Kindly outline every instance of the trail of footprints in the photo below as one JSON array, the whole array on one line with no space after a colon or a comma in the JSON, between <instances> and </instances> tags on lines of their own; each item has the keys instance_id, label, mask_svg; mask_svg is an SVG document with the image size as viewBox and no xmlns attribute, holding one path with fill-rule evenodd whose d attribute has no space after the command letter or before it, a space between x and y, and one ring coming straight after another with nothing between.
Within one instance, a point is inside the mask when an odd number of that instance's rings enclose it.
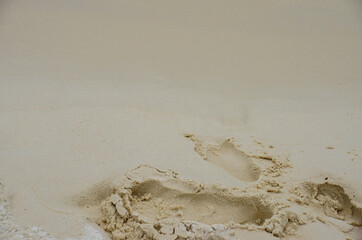
<instances>
[{"instance_id":1,"label":"trail of footprints","mask_svg":"<svg viewBox=\"0 0 362 240\"><path fill-rule=\"evenodd\" d=\"M287 159L276 159L266 156L249 156L237 148L230 139L219 145L209 145L192 135L184 135L195 144L194 150L206 161L217 166L242 182L248 182L252 185L245 189L226 189L216 185L208 185L183 179L175 172L168 170L160 170L151 166L143 165L129 172L113 184L112 193L102 204L102 218L97 222L103 229L110 233L113 240L132 239L158 239L162 240L189 239L237 239L235 233L243 229L254 230L263 230L277 237L283 237L296 234L297 227L314 221L320 221L340 228L339 220L351 227L343 226L343 233L348 237L350 232L361 231L362 219L362 208L356 205L340 186L335 184L306 182L294 187L289 187L279 178L292 167ZM315 215L312 209L318 209L321 214ZM329 219L339 219L334 222Z\"/></svg>"}]
</instances>

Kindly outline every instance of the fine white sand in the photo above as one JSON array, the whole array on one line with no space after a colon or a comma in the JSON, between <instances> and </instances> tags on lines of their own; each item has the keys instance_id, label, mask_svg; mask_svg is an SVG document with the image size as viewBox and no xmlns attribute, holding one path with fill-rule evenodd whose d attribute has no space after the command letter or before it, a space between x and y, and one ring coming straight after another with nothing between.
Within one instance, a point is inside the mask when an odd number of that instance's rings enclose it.
<instances>
[{"instance_id":1,"label":"fine white sand","mask_svg":"<svg viewBox=\"0 0 362 240\"><path fill-rule=\"evenodd\" d=\"M242 239L273 239L279 237L290 239L362 239L362 43L362 3L358 1L284 1L280 0L236 1L111 1L81 0L72 1L18 0L2 0L0 4L0 239L141 239Z\"/></svg>"}]
</instances>

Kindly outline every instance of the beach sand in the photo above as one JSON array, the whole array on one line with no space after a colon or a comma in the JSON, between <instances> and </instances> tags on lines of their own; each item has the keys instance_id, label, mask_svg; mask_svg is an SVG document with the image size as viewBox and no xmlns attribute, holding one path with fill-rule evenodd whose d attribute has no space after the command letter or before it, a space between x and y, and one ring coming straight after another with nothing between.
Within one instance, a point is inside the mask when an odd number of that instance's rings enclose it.
<instances>
[{"instance_id":1,"label":"beach sand","mask_svg":"<svg viewBox=\"0 0 362 240\"><path fill-rule=\"evenodd\" d=\"M148 239L362 239L362 44L362 5L360 1L210 1L85 1L5 0L0 2L0 239L97 239L101 240Z\"/></svg>"}]
</instances>

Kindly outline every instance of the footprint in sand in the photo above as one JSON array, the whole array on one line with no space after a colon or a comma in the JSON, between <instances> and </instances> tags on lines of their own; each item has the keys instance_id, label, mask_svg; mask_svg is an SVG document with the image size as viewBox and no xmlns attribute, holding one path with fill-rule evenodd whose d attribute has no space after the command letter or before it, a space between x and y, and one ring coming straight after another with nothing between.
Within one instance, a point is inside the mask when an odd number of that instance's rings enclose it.
<instances>
[{"instance_id":1,"label":"footprint in sand","mask_svg":"<svg viewBox=\"0 0 362 240\"><path fill-rule=\"evenodd\" d=\"M148 233L153 234L153 239L161 239L154 236L177 235L184 238L191 237L199 231L205 231L209 229L220 227L220 224L227 224L231 223L242 224L247 223L259 225L263 224L265 220L270 219L273 215L273 211L267 195L258 193L252 194L237 194L213 185L205 185L192 181L182 179L175 173L171 171L162 171L153 167L143 165L127 173L125 177L114 183L114 187L113 194L103 202L102 207L104 217L99 221L99 225L104 229L114 235L126 228L135 236L139 228L143 229L143 234Z\"/></svg>"},{"instance_id":2,"label":"footprint in sand","mask_svg":"<svg viewBox=\"0 0 362 240\"><path fill-rule=\"evenodd\" d=\"M230 194L215 186L207 186L191 181L183 180L173 175L172 172L165 172L164 175L155 176L154 172L159 171L152 167L146 166L141 166L132 173L133 177L137 171L144 176L148 171L150 178L148 179L138 180L136 184L131 188L132 192L132 196L134 199L149 195L154 199L148 199L152 206L157 206L157 203L164 203L164 209L167 209L166 205L173 206L184 206L179 209L185 219L192 220L207 224L223 224L232 221L238 223L243 223L253 221L258 219L263 220L272 216L272 211L264 206L259 195L255 196L252 195L238 196ZM148 215L150 218L155 217L159 213L160 209L144 208L144 201L139 202L134 202L133 207ZM138 208L140 203L143 208Z\"/></svg>"},{"instance_id":3,"label":"footprint in sand","mask_svg":"<svg viewBox=\"0 0 362 240\"><path fill-rule=\"evenodd\" d=\"M322 210L322 211L326 216L334 218L341 220L349 221L352 225L361 226L362 224L362 208L357 206L351 199L342 187L336 184L330 183L321 183L307 182L291 191L296 195L294 200L300 204L307 205L311 205Z\"/></svg>"},{"instance_id":4,"label":"footprint in sand","mask_svg":"<svg viewBox=\"0 0 362 240\"><path fill-rule=\"evenodd\" d=\"M353 201L343 188L337 184L324 182L324 183L306 182L290 191L294 194L293 200L300 205L315 209L318 215L317 219L327 224L335 227L348 236L347 239L362 239L362 210L361 205Z\"/></svg>"},{"instance_id":5,"label":"footprint in sand","mask_svg":"<svg viewBox=\"0 0 362 240\"><path fill-rule=\"evenodd\" d=\"M261 171L255 163L253 163L252 159L243 152L236 148L236 147L229 138L220 145L218 146L209 145L205 145L201 140L197 139L192 135L184 135L188 138L195 144L194 150L205 160L221 168L236 178L242 181L249 182L257 181L261 173Z\"/></svg>"}]
</instances>

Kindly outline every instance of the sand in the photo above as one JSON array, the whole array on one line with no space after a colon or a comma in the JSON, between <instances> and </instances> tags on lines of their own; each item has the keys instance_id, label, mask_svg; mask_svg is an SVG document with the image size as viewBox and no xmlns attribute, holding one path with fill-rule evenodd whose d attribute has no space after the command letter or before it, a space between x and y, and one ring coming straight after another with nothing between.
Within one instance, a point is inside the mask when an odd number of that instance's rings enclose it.
<instances>
[{"instance_id":1,"label":"sand","mask_svg":"<svg viewBox=\"0 0 362 240\"><path fill-rule=\"evenodd\" d=\"M189 135L185 135L195 142L195 151L200 152L200 148L212 152L210 157L203 157L207 161L211 161L231 174L237 170L247 176L248 171L253 178L254 183L242 188L226 188L216 185L207 185L193 181L183 179L175 172L162 170L146 165L142 165L131 171L121 178L113 182L111 195L100 204L102 213L97 223L116 240L131 239L243 239L245 230L264 232L264 238L270 238L274 237L285 238L298 236L298 228L303 225L318 222L337 228L347 238L359 238L361 232L362 218L362 205L358 202L354 202L341 186L328 182L327 178L321 182L316 179L290 184L287 178L282 177L289 172L292 167L287 159L282 160L250 157L238 150L229 139L217 147L201 147L200 141ZM250 178L242 178L232 175L241 181L249 182ZM219 158L224 161L214 161L215 156ZM231 161L235 165L231 167L227 161ZM271 233L268 237L265 233Z\"/></svg>"},{"instance_id":2,"label":"sand","mask_svg":"<svg viewBox=\"0 0 362 240\"><path fill-rule=\"evenodd\" d=\"M3 0L0 6L0 239L175 239L361 239L362 169L362 120L362 52L361 3L357 1L150 1L47 1Z\"/></svg>"}]
</instances>

